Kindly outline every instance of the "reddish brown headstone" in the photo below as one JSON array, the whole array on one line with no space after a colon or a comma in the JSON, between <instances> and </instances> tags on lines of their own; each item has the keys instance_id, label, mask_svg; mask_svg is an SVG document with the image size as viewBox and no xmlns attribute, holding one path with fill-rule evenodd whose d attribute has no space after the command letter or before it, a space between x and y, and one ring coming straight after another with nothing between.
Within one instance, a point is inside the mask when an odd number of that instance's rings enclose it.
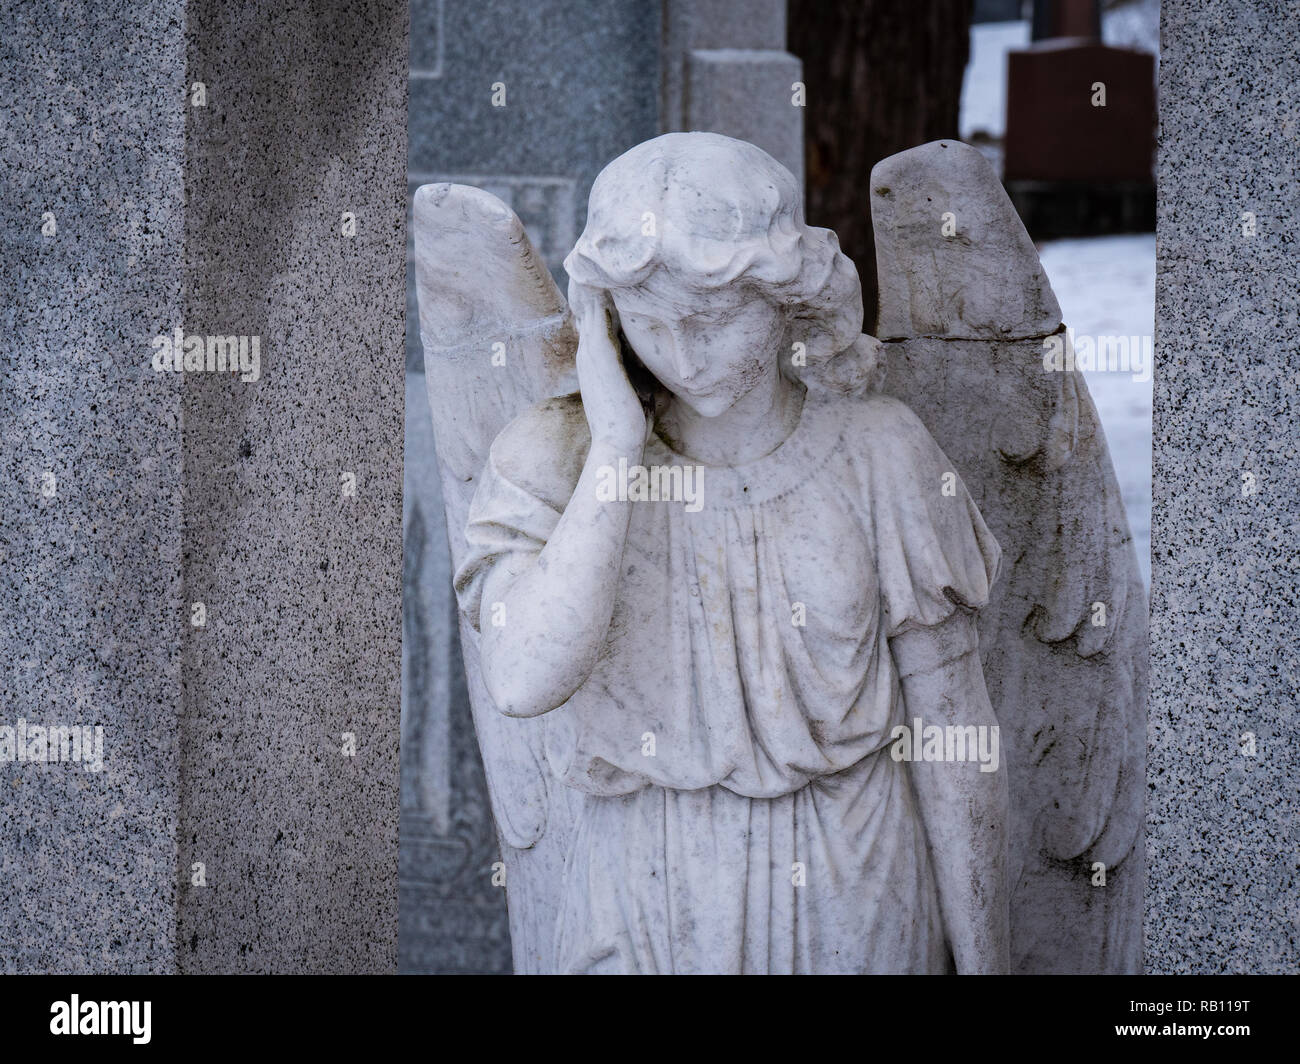
<instances>
[{"instance_id":1,"label":"reddish brown headstone","mask_svg":"<svg viewBox=\"0 0 1300 1064\"><path fill-rule=\"evenodd\" d=\"M1151 54L1078 39L1052 39L1009 53L1004 177L1005 181L1152 181L1155 144L1154 58ZM1099 84L1104 86L1104 106L1097 104Z\"/></svg>"}]
</instances>

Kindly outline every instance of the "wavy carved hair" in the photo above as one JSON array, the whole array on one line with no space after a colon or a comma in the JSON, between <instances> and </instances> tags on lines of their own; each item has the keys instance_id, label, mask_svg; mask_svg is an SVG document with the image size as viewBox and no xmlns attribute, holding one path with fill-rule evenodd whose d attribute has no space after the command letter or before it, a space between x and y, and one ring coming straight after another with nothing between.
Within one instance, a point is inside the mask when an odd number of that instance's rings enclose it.
<instances>
[{"instance_id":1,"label":"wavy carved hair","mask_svg":"<svg viewBox=\"0 0 1300 1064\"><path fill-rule=\"evenodd\" d=\"M755 145L715 133L669 133L638 145L609 163L595 180L590 195L586 228L564 263L572 284L606 290L634 287L668 278L674 286L699 295L724 286L741 284L786 313L789 337L781 361L783 372L806 383L838 391L859 391L875 377L877 344L862 334L863 311L860 281L855 265L841 252L835 232L804 223L801 194L792 173ZM790 358L795 342L806 345L806 365L796 367Z\"/></svg>"}]
</instances>

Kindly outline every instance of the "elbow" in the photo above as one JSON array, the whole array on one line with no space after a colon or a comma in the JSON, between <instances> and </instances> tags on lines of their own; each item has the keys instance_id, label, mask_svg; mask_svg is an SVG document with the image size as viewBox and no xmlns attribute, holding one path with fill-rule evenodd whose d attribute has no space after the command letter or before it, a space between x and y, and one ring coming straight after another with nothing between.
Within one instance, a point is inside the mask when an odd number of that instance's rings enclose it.
<instances>
[{"instance_id":1,"label":"elbow","mask_svg":"<svg viewBox=\"0 0 1300 1064\"><path fill-rule=\"evenodd\" d=\"M567 690L540 680L536 673L536 668L525 661L507 661L495 656L490 659L485 653L483 661L483 679L486 690L497 710L505 716L513 718L532 718L551 712L565 703L577 687Z\"/></svg>"},{"instance_id":2,"label":"elbow","mask_svg":"<svg viewBox=\"0 0 1300 1064\"><path fill-rule=\"evenodd\" d=\"M551 712L565 704L588 679L596 663L597 655L583 653L572 646L513 633L508 636L501 629L485 629L480 646L480 663L484 685L496 708L502 715L513 718L532 718Z\"/></svg>"},{"instance_id":3,"label":"elbow","mask_svg":"<svg viewBox=\"0 0 1300 1064\"><path fill-rule=\"evenodd\" d=\"M516 678L518 674L515 670L485 669L484 682L487 692L499 713L512 718L529 718L539 716L558 707L546 704L548 700L535 697L535 693L527 683L522 683Z\"/></svg>"}]
</instances>

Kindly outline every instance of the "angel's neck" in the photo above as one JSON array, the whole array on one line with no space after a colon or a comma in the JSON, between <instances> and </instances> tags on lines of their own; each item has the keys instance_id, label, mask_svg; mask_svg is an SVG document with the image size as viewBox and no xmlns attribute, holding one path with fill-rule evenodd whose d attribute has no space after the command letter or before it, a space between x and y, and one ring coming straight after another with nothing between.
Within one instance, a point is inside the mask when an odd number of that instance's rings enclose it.
<instances>
[{"instance_id":1,"label":"angel's neck","mask_svg":"<svg viewBox=\"0 0 1300 1064\"><path fill-rule=\"evenodd\" d=\"M734 466L756 460L772 452L791 435L799 421L804 395L803 389L786 378L773 363L772 371L724 412L716 416L704 416L674 397L656 419L656 432L677 452L705 465Z\"/></svg>"}]
</instances>

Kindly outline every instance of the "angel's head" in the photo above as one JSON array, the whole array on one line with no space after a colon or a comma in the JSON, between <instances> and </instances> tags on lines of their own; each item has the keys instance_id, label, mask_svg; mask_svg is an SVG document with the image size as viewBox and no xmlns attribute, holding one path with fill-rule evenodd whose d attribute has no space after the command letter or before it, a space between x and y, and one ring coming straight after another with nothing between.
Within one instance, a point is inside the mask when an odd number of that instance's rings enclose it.
<instances>
[{"instance_id":1,"label":"angel's head","mask_svg":"<svg viewBox=\"0 0 1300 1064\"><path fill-rule=\"evenodd\" d=\"M790 376L800 377L852 346L860 337L863 316L860 283L855 266L840 251L835 233L804 224L800 191L793 176L771 156L749 143L710 133L670 133L643 143L614 160L598 176L591 191L586 229L565 262L574 299L589 289L607 291L628 344L665 389L700 413L710 417L726 410L778 362Z\"/></svg>"}]
</instances>

